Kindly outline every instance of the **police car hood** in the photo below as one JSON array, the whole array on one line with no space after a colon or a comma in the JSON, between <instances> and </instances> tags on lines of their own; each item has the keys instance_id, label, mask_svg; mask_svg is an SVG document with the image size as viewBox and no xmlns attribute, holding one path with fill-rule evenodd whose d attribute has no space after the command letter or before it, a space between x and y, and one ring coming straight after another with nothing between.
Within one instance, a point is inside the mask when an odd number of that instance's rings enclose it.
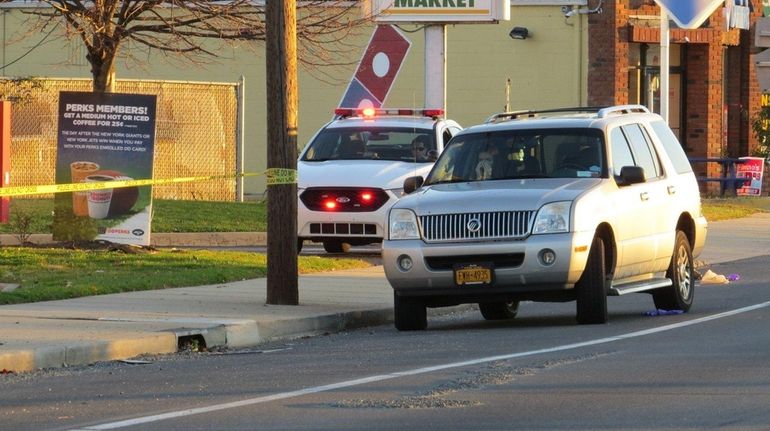
<instances>
[{"instance_id":1,"label":"police car hood","mask_svg":"<svg viewBox=\"0 0 770 431\"><path fill-rule=\"evenodd\" d=\"M411 208L419 215L473 212L519 211L537 210L546 203L561 201L572 201L585 192L601 183L601 178L539 178L529 179L484 181L438 184L422 188L403 198L396 204L396 208Z\"/></svg>"},{"instance_id":2,"label":"police car hood","mask_svg":"<svg viewBox=\"0 0 770 431\"><path fill-rule=\"evenodd\" d=\"M432 163L417 163L386 160L329 160L331 161L313 162L298 161L298 188L319 187L373 187L385 189L395 189L403 187L403 183L406 178L419 175L425 177L432 167Z\"/></svg>"}]
</instances>

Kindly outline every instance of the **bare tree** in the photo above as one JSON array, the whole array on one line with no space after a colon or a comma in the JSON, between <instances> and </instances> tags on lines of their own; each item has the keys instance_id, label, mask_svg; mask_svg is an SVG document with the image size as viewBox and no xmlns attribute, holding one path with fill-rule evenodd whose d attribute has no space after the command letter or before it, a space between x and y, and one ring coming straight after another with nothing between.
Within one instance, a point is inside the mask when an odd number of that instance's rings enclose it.
<instances>
[{"instance_id":1,"label":"bare tree","mask_svg":"<svg viewBox=\"0 0 770 431\"><path fill-rule=\"evenodd\" d=\"M39 31L64 22L67 37L78 37L85 45L93 79L93 91L110 92L114 89L116 59L130 56L131 48L124 50L124 45L140 45L192 61L218 56L216 50L207 47L203 40L215 39L225 43L254 40L264 42L266 34L264 1L244 0L217 1L203 0L40 0L41 8L24 9L25 13L35 15L38 19L33 25ZM334 63L335 54L345 53L348 36L361 24L368 21L359 11L359 3L355 1L331 0L310 0L297 5L297 37L300 42L299 61L308 66Z\"/></svg>"}]
</instances>

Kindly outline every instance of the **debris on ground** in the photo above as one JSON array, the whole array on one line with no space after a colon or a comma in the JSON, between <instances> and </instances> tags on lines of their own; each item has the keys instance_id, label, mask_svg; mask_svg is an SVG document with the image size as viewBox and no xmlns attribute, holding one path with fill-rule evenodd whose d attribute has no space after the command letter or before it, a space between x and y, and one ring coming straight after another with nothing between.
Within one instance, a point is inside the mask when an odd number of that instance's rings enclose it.
<instances>
[{"instance_id":1,"label":"debris on ground","mask_svg":"<svg viewBox=\"0 0 770 431\"><path fill-rule=\"evenodd\" d=\"M649 311L643 313L643 315L648 316L652 316L673 315L677 315L682 314L685 312L681 310L669 310L658 309Z\"/></svg>"},{"instance_id":2,"label":"debris on ground","mask_svg":"<svg viewBox=\"0 0 770 431\"><path fill-rule=\"evenodd\" d=\"M713 271L707 270L702 276L700 280L701 284L727 284L730 282L727 277L723 275L714 273Z\"/></svg>"}]
</instances>

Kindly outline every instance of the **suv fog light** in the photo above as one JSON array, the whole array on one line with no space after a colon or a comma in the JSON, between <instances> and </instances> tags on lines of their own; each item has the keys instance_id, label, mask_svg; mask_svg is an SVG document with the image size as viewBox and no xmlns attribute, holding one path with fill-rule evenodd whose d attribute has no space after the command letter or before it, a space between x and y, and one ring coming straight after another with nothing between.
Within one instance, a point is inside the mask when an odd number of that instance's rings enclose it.
<instances>
[{"instance_id":1,"label":"suv fog light","mask_svg":"<svg viewBox=\"0 0 770 431\"><path fill-rule=\"evenodd\" d=\"M410 256L406 255L402 255L398 257L397 262L399 269L405 272L410 271L413 266L413 262Z\"/></svg>"},{"instance_id":2,"label":"suv fog light","mask_svg":"<svg viewBox=\"0 0 770 431\"><path fill-rule=\"evenodd\" d=\"M542 265L546 266L550 266L554 264L556 260L556 255L554 251L550 249L542 249L539 254L539 259Z\"/></svg>"}]
</instances>

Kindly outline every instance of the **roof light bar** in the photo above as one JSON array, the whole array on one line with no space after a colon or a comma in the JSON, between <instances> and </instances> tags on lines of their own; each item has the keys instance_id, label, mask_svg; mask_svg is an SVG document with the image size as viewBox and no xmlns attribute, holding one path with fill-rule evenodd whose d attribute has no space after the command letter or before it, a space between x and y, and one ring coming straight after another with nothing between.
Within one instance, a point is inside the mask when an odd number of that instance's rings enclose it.
<instances>
[{"instance_id":1,"label":"roof light bar","mask_svg":"<svg viewBox=\"0 0 770 431\"><path fill-rule=\"evenodd\" d=\"M360 116L368 118L378 116L422 116L435 118L444 116L444 110L440 109L418 109L396 108L365 108L361 109L347 108L336 108L334 112L336 116L343 118L345 117Z\"/></svg>"}]
</instances>

